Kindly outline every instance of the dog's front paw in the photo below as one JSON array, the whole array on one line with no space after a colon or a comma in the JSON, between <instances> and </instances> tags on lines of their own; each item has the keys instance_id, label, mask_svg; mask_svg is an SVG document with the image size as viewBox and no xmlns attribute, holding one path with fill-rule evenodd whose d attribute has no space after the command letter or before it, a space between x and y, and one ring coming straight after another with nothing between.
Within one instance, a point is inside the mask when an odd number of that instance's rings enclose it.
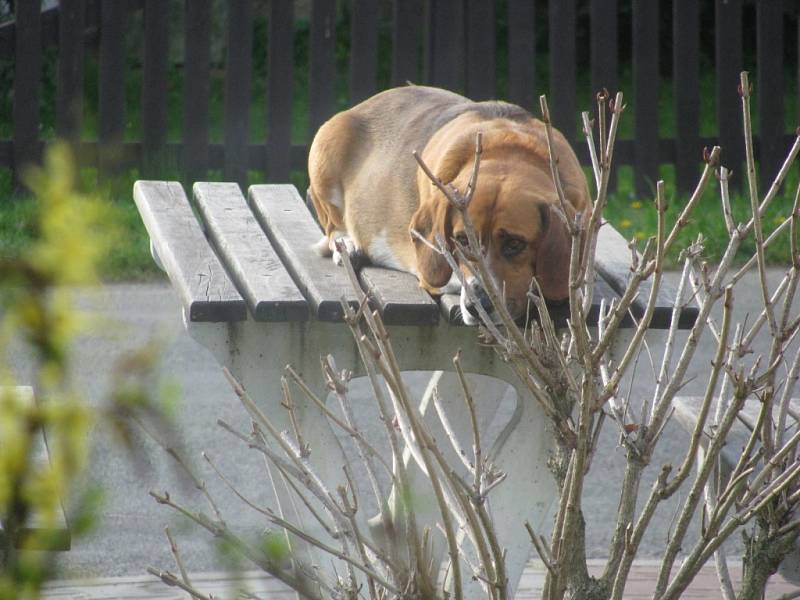
<instances>
[{"instance_id":1,"label":"dog's front paw","mask_svg":"<svg viewBox=\"0 0 800 600\"><path fill-rule=\"evenodd\" d=\"M312 249L318 254L323 257L328 257L332 255L332 254L328 238L327 236L322 236L319 241L312 245Z\"/></svg>"},{"instance_id":2,"label":"dog's front paw","mask_svg":"<svg viewBox=\"0 0 800 600\"><path fill-rule=\"evenodd\" d=\"M351 237L347 236L336 237L332 251L332 261L338 266L342 266L343 262L343 256L339 249L341 244L347 253L354 268L358 269L366 263L366 256L363 250L357 247Z\"/></svg>"}]
</instances>

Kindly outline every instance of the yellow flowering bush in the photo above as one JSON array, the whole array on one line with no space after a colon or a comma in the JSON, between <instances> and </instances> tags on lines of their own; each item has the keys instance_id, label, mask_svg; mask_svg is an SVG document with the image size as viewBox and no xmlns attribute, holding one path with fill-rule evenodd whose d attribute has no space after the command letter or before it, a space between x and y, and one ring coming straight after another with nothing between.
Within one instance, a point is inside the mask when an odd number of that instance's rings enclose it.
<instances>
[{"instance_id":1,"label":"yellow flowering bush","mask_svg":"<svg viewBox=\"0 0 800 600\"><path fill-rule=\"evenodd\" d=\"M43 168L30 168L23 179L34 196L37 207L35 239L27 253L15 258L0 257L0 347L3 359L0 364L0 520L4 528L0 542L0 600L36 597L51 565L48 555L24 550L49 547L49 541L41 538L57 528L60 499L65 497L70 484L85 466L87 457L87 438L93 415L74 388L69 375L68 344L84 324L71 302L69 286L97 282L97 263L108 247L109 233L104 226L104 209L99 199L75 191L73 165L67 145L53 145L46 153ZM7 363L11 340L24 340L34 353L36 366L34 381L24 382L36 388L37 400L30 398L30 388L17 387ZM36 442L43 426L47 432L50 463L35 460ZM25 528L35 514L38 527L34 530Z\"/></svg>"}]
</instances>

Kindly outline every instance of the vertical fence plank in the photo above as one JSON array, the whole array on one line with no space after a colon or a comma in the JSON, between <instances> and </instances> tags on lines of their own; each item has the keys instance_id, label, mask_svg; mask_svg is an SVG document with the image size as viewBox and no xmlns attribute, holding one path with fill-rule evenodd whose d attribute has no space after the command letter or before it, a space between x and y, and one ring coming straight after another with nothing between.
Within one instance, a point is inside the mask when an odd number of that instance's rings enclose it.
<instances>
[{"instance_id":1,"label":"vertical fence plank","mask_svg":"<svg viewBox=\"0 0 800 600\"><path fill-rule=\"evenodd\" d=\"M536 88L535 71L535 24L534 3L529 0L508 0L508 47L509 51L508 62L508 94L511 101L531 111L535 110L536 100L535 92Z\"/></svg>"},{"instance_id":2,"label":"vertical fence plank","mask_svg":"<svg viewBox=\"0 0 800 600\"><path fill-rule=\"evenodd\" d=\"M84 0L60 0L59 13L59 43L56 112L56 133L63 138L76 143L80 138L83 94L83 67L84 51L83 36L85 5Z\"/></svg>"},{"instance_id":3,"label":"vertical fence plank","mask_svg":"<svg viewBox=\"0 0 800 600\"><path fill-rule=\"evenodd\" d=\"M658 26L659 8L657 0L633 0L633 69L635 114L634 119L635 134L634 157L636 174L635 179L636 194L640 196L653 192L658 175L659 155L658 106L659 84Z\"/></svg>"},{"instance_id":4,"label":"vertical fence plank","mask_svg":"<svg viewBox=\"0 0 800 600\"><path fill-rule=\"evenodd\" d=\"M350 105L354 105L374 94L377 88L378 30L381 5L375 0L353 0L351 21L350 78Z\"/></svg>"},{"instance_id":5,"label":"vertical fence plank","mask_svg":"<svg viewBox=\"0 0 800 600\"><path fill-rule=\"evenodd\" d=\"M549 6L549 51L550 91L549 106L554 126L561 130L568 141L574 142L576 137L576 44L575 37L576 23L575 0L551 0Z\"/></svg>"},{"instance_id":6,"label":"vertical fence plank","mask_svg":"<svg viewBox=\"0 0 800 600\"><path fill-rule=\"evenodd\" d=\"M612 99L619 90L618 61L618 0L591 0L590 11L590 45L591 57L590 62L592 97L598 92L604 88L608 89ZM609 177L609 190L615 190L617 185L617 169L613 167Z\"/></svg>"},{"instance_id":7,"label":"vertical fence plank","mask_svg":"<svg viewBox=\"0 0 800 600\"><path fill-rule=\"evenodd\" d=\"M421 0L394 0L393 7L393 40L391 81L393 86L403 85L407 82L419 83L420 42L423 25Z\"/></svg>"},{"instance_id":8,"label":"vertical fence plank","mask_svg":"<svg viewBox=\"0 0 800 600\"><path fill-rule=\"evenodd\" d=\"M146 0L144 7L145 36L144 41L144 67L142 93L143 163L143 172L149 174L160 160L166 137L167 121L167 77L169 46L169 14L163 2L159 0Z\"/></svg>"},{"instance_id":9,"label":"vertical fence plank","mask_svg":"<svg viewBox=\"0 0 800 600\"><path fill-rule=\"evenodd\" d=\"M253 22L253 11L252 0L235 0L228 3L225 86L224 129L225 157L224 166L224 176L226 180L236 182L246 189L247 179L249 128L249 116L251 81Z\"/></svg>"},{"instance_id":10,"label":"vertical fence plank","mask_svg":"<svg viewBox=\"0 0 800 600\"><path fill-rule=\"evenodd\" d=\"M13 165L15 177L19 177L21 170L28 164L39 160L40 88L42 57L40 6L38 2L17 2L15 15L16 27L14 69L13 134Z\"/></svg>"},{"instance_id":11,"label":"vertical fence plank","mask_svg":"<svg viewBox=\"0 0 800 600\"><path fill-rule=\"evenodd\" d=\"M182 147L182 157L183 177L189 182L205 179L208 166L210 69L210 4L205 0L186 0L184 22L184 77Z\"/></svg>"},{"instance_id":12,"label":"vertical fence plank","mask_svg":"<svg viewBox=\"0 0 800 600\"><path fill-rule=\"evenodd\" d=\"M591 82L593 96L603 88L607 88L613 98L614 94L619 90L618 67L618 27L617 23L618 9L617 0L591 0L590 12Z\"/></svg>"},{"instance_id":13,"label":"vertical fence plank","mask_svg":"<svg viewBox=\"0 0 800 600\"><path fill-rule=\"evenodd\" d=\"M123 160L122 147L125 107L125 33L127 17L127 0L106 0L100 5L101 15L99 71L99 122L98 135L99 139L98 166L102 173L108 175L120 168Z\"/></svg>"},{"instance_id":14,"label":"vertical fence plank","mask_svg":"<svg viewBox=\"0 0 800 600\"><path fill-rule=\"evenodd\" d=\"M741 187L743 179L741 175L742 156L742 129L740 107L740 98L737 92L740 72L742 68L742 7L741 0L716 0L715 18L716 72L717 77L716 86L718 137L722 150L721 159L723 164L734 171L734 176L731 181L731 186Z\"/></svg>"},{"instance_id":15,"label":"vertical fence plank","mask_svg":"<svg viewBox=\"0 0 800 600\"><path fill-rule=\"evenodd\" d=\"M675 167L677 188L685 193L695 184L700 160L699 135L699 10L695 0L674 0L673 7L673 98L676 136L675 151Z\"/></svg>"},{"instance_id":16,"label":"vertical fence plank","mask_svg":"<svg viewBox=\"0 0 800 600\"><path fill-rule=\"evenodd\" d=\"M293 0L273 0L270 4L268 50L268 79L267 86L268 119L267 158L267 176L271 182L288 182L290 170L291 142L294 36L294 21Z\"/></svg>"},{"instance_id":17,"label":"vertical fence plank","mask_svg":"<svg viewBox=\"0 0 800 600\"><path fill-rule=\"evenodd\" d=\"M779 167L786 150L783 143L784 123L784 74L783 31L783 0L761 0L757 5L757 85L755 92L758 103L760 152L760 176L764 182L771 182Z\"/></svg>"},{"instance_id":18,"label":"vertical fence plank","mask_svg":"<svg viewBox=\"0 0 800 600\"><path fill-rule=\"evenodd\" d=\"M467 0L467 29L466 33L467 51L466 89L468 97L477 101L492 99L496 96L496 42L494 25L495 21L495 7L493 2L487 2L483 0Z\"/></svg>"},{"instance_id":19,"label":"vertical fence plank","mask_svg":"<svg viewBox=\"0 0 800 600\"><path fill-rule=\"evenodd\" d=\"M429 84L458 92L462 85L464 77L464 25L463 0L428 0L428 35L426 51L426 79Z\"/></svg>"},{"instance_id":20,"label":"vertical fence plank","mask_svg":"<svg viewBox=\"0 0 800 600\"><path fill-rule=\"evenodd\" d=\"M336 71L335 56L336 0L312 0L311 9L309 84L310 104L309 110L310 124L310 135L313 136L317 130L335 111L335 81Z\"/></svg>"}]
</instances>

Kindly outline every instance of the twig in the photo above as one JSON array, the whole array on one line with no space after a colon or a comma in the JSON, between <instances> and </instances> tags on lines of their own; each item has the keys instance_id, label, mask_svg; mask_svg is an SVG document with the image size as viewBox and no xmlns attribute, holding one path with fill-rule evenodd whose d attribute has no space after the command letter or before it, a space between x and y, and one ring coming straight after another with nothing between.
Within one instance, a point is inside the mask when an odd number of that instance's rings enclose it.
<instances>
[{"instance_id":1,"label":"twig","mask_svg":"<svg viewBox=\"0 0 800 600\"><path fill-rule=\"evenodd\" d=\"M457 436L451 424L448 416L442 405L441 397L436 386L432 392L432 400L438 417L455 453L469 473L474 473L474 467L467 457L467 453L461 446Z\"/></svg>"},{"instance_id":2,"label":"twig","mask_svg":"<svg viewBox=\"0 0 800 600\"><path fill-rule=\"evenodd\" d=\"M524 525L535 548L540 559L551 575L555 575L555 567L551 562L551 557L549 556L541 537L537 535L528 521L525 521Z\"/></svg>"},{"instance_id":3,"label":"twig","mask_svg":"<svg viewBox=\"0 0 800 600\"><path fill-rule=\"evenodd\" d=\"M463 391L464 399L470 417L473 439L473 444L474 464L473 475L474 479L473 484L474 492L478 498L482 501L483 476L483 455L481 445L480 434L474 400L471 394L461 365L460 356L460 349L452 360L455 368Z\"/></svg>"},{"instance_id":4,"label":"twig","mask_svg":"<svg viewBox=\"0 0 800 600\"><path fill-rule=\"evenodd\" d=\"M181 576L181 580L189 587L193 586L192 585L180 555L178 547L172 535L168 526L165 526L164 531L169 543L170 551L175 561ZM195 597L191 592L189 592L190 596Z\"/></svg>"},{"instance_id":5,"label":"twig","mask_svg":"<svg viewBox=\"0 0 800 600\"><path fill-rule=\"evenodd\" d=\"M213 600L211 596L203 594L194 588L188 583L180 579L170 572L159 570L153 567L147 567L147 572L161 580L162 582L171 587L177 587L188 593L193 598L200 600Z\"/></svg>"},{"instance_id":6,"label":"twig","mask_svg":"<svg viewBox=\"0 0 800 600\"><path fill-rule=\"evenodd\" d=\"M755 237L755 244L760 286L764 308L770 328L773 339L778 336L777 325L766 280L766 266L764 252L764 237L762 228L758 197L752 134L752 125L750 115L750 85L747 71L743 71L740 75L740 90L743 114L748 185L750 196L753 228Z\"/></svg>"}]
</instances>

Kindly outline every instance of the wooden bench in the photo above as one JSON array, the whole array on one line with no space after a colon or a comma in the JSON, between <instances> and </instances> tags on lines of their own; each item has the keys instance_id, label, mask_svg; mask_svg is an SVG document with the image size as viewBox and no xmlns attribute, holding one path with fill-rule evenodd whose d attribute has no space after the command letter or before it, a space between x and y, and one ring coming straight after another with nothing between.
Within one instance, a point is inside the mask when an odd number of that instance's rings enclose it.
<instances>
[{"instance_id":1,"label":"wooden bench","mask_svg":"<svg viewBox=\"0 0 800 600\"><path fill-rule=\"evenodd\" d=\"M761 410L761 403L755 399L749 399L745 403L730 431L720 454L719 468L720 482L723 486L728 482L750 437ZM676 397L674 403L676 420L690 435L695 429L703 402L703 397ZM777 571L787 580L800 586L800 542L798 542L794 550L783 561ZM786 428L783 439L787 440L796 433L800 425L800 400L792 398L786 421ZM711 417L709 416L706 425L707 435L701 436L701 449L706 447L710 438ZM774 423L778 421L778 407L775 406L773 410ZM758 451L758 446L755 446L754 453Z\"/></svg>"},{"instance_id":2,"label":"wooden bench","mask_svg":"<svg viewBox=\"0 0 800 600\"><path fill-rule=\"evenodd\" d=\"M155 260L165 270L182 303L184 322L191 336L213 352L220 364L229 368L281 428L290 429L286 412L281 406L280 380L285 364L292 364L320 397L328 396L320 374L319 355L333 353L339 366L363 375L356 345L342 322L341 297L355 304L356 298L343 270L311 250L322 232L293 185L254 185L245 198L235 183L195 183L192 204L178 182L140 181L134 185L134 198L148 231ZM523 521L540 528L554 497L555 487L546 463L553 443L544 414L493 350L478 343L476 329L463 326L457 314L458 296L445 296L437 301L422 290L411 274L365 266L360 272L360 282L387 324L398 359L405 370L450 371L454 352L461 347L463 370L506 381L517 393L512 419L503 427L492 449L493 463L509 477L490 496L490 508L496 519L500 542L508 551L507 573L513 593L531 549ZM601 298L609 301L623 291L629 272L630 252L624 239L610 226L603 227L597 264L598 278L591 318L596 319ZM307 440L313 440L311 461L331 487L343 483L341 448L328 423L314 407L298 402L297 412ZM455 378L436 372L441 398L464 447L471 447L471 428ZM508 386L475 382L481 428L488 427ZM654 328L668 328L672 307L670 296L662 296L652 322ZM283 510L294 511L286 491L276 484L276 494ZM299 508L291 517L313 528L313 521ZM692 324L697 311L685 310L680 318L682 327ZM429 513L417 517L432 525L437 517L432 503ZM557 324L564 324L566 306L554 311ZM631 311L635 317L643 312L643 301L637 301ZM437 546L437 559L443 559L444 546ZM420 401L423 412L429 403L427 395ZM438 425L431 418L435 438Z\"/></svg>"},{"instance_id":3,"label":"wooden bench","mask_svg":"<svg viewBox=\"0 0 800 600\"><path fill-rule=\"evenodd\" d=\"M16 548L23 549L19 542L26 540L24 548L28 550L51 551L65 551L71 549L71 534L63 508L59 500L54 519L46 519L42 514L35 512L31 515L28 522L24 524L15 543ZM31 465L36 469L50 468L50 460L45 431L40 428L34 435ZM12 390L19 400L30 405L36 402L32 388L28 386L19 386ZM0 520L0 536L6 537L6 529ZM8 392L8 388L0 388L0 396Z\"/></svg>"}]
</instances>

